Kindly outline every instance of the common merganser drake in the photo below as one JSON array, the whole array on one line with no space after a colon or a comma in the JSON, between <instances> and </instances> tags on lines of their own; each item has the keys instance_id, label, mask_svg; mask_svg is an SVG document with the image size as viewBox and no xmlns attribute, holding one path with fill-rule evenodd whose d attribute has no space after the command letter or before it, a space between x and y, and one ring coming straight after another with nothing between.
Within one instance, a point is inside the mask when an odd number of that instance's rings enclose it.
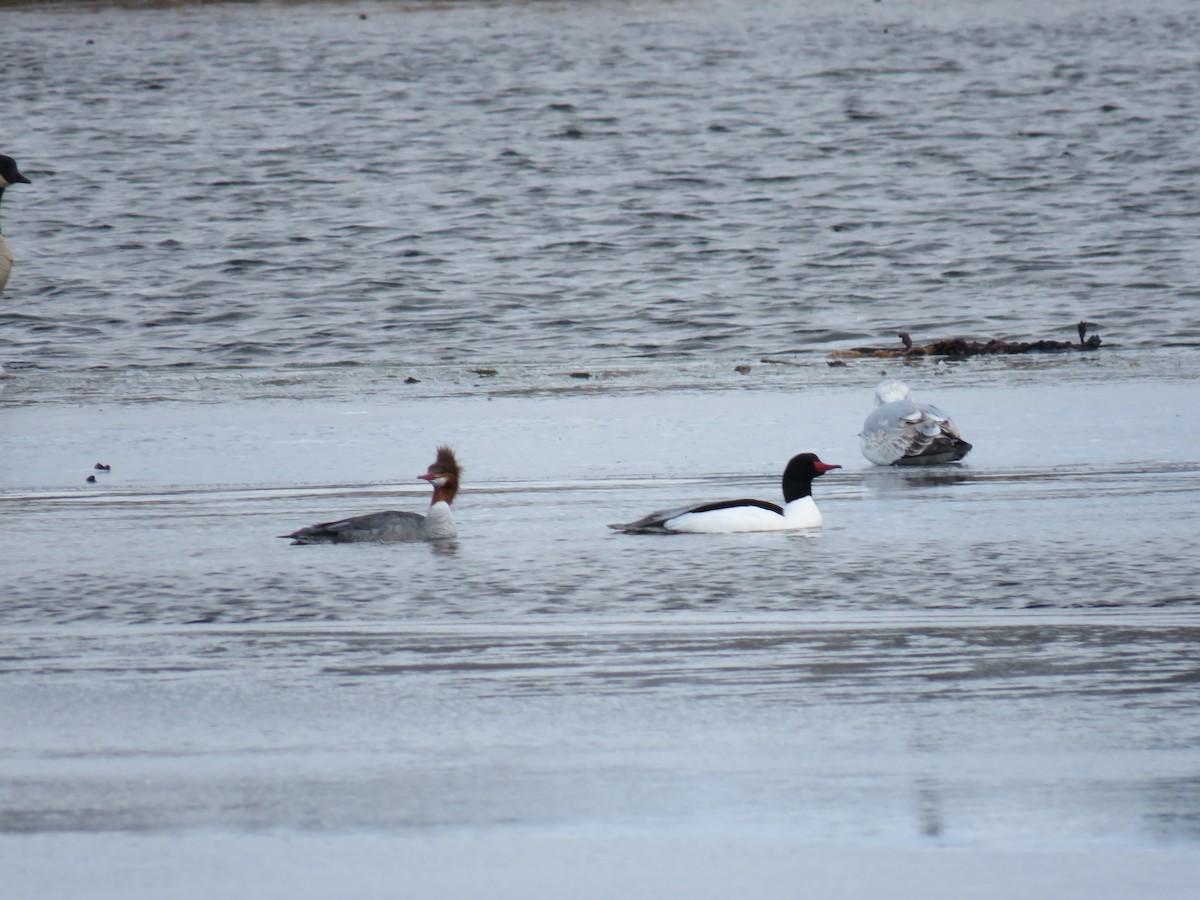
<instances>
[{"instance_id":1,"label":"common merganser drake","mask_svg":"<svg viewBox=\"0 0 1200 900\"><path fill-rule=\"evenodd\" d=\"M359 542L390 542L436 540L452 538L458 534L450 506L457 493L461 469L452 450L447 446L438 446L435 462L418 478L430 482L434 489L428 514L389 510L306 527L280 537L290 539L296 544Z\"/></svg>"},{"instance_id":2,"label":"common merganser drake","mask_svg":"<svg viewBox=\"0 0 1200 900\"><path fill-rule=\"evenodd\" d=\"M1 199L5 188L15 183L31 184L30 180L19 172L15 162L11 157L0 154L0 197ZM2 293L6 285L14 263L14 258L2 235L0 235L0 293Z\"/></svg>"},{"instance_id":3,"label":"common merganser drake","mask_svg":"<svg viewBox=\"0 0 1200 900\"><path fill-rule=\"evenodd\" d=\"M814 453L803 453L791 458L783 474L782 483L785 506L754 499L729 500L659 511L627 524L613 524L608 527L622 532L636 534L708 533L730 533L790 530L819 527L824 520L811 495L812 480L826 472L842 466L822 462Z\"/></svg>"},{"instance_id":4,"label":"common merganser drake","mask_svg":"<svg viewBox=\"0 0 1200 900\"><path fill-rule=\"evenodd\" d=\"M865 458L878 465L931 465L960 461L974 446L962 438L952 420L935 406L915 402L908 387L900 381L885 381L875 389L876 408L866 419L860 436L861 450Z\"/></svg>"}]
</instances>

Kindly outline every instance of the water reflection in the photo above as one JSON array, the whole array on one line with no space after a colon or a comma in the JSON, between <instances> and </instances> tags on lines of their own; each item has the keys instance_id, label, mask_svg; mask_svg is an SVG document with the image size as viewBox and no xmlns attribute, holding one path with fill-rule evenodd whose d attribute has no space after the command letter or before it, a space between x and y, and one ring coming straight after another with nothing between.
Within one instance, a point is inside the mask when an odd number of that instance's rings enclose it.
<instances>
[{"instance_id":1,"label":"water reflection","mask_svg":"<svg viewBox=\"0 0 1200 900\"><path fill-rule=\"evenodd\" d=\"M967 483L973 481L980 476L968 466L957 464L917 468L885 467L877 466L862 471L862 484L868 491L883 494L906 492L931 487L941 487Z\"/></svg>"},{"instance_id":2,"label":"water reflection","mask_svg":"<svg viewBox=\"0 0 1200 900\"><path fill-rule=\"evenodd\" d=\"M933 779L921 777L916 779L914 786L914 801L918 833L925 837L935 838L942 836L944 831L942 790L939 782Z\"/></svg>"},{"instance_id":3,"label":"water reflection","mask_svg":"<svg viewBox=\"0 0 1200 900\"><path fill-rule=\"evenodd\" d=\"M1145 795L1149 808L1146 814L1146 821L1153 835L1159 840L1174 841L1200 842L1200 774L1176 779L1156 779L1149 784Z\"/></svg>"},{"instance_id":4,"label":"water reflection","mask_svg":"<svg viewBox=\"0 0 1200 900\"><path fill-rule=\"evenodd\" d=\"M456 556L459 551L459 539L428 541L431 554L434 558L448 558Z\"/></svg>"}]
</instances>

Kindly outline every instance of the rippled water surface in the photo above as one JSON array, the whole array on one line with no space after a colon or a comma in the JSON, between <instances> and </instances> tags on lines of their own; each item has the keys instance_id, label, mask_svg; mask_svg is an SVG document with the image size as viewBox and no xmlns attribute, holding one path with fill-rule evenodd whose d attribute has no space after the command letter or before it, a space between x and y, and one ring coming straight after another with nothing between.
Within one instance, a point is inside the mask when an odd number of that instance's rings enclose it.
<instances>
[{"instance_id":1,"label":"rippled water surface","mask_svg":"<svg viewBox=\"0 0 1200 900\"><path fill-rule=\"evenodd\" d=\"M1063 3L663 3L337 4L8 10L0 39L5 94L4 146L35 182L6 192L6 233L20 262L3 308L2 361L39 366L149 366L515 358L644 357L818 349L906 329L1016 338L1071 337L1073 322L1088 317L1125 345L1197 344L1198 274L1197 21L1186 2L1154 2L1138 8L1104 1Z\"/></svg>"},{"instance_id":2,"label":"rippled water surface","mask_svg":"<svg viewBox=\"0 0 1200 900\"><path fill-rule=\"evenodd\" d=\"M18 262L0 306L0 632L0 867L20 898L272 896L420 896L763 897L1191 897L1200 860L1200 508L1197 183L1199 27L1188 3L723 3L706 1L2 7L0 77L6 95L0 145L34 182L4 191L2 228ZM613 534L605 525L685 502L747 496L778 500L781 467L803 449L842 465L814 486L826 525L813 533L656 537ZM860 458L857 434L880 378L899 377L951 413L975 448L961 466L881 471ZM427 504L423 473L437 442L452 443L466 466L453 543L295 547L274 536L342 515ZM828 358L834 349L948 337L1075 340L1080 319L1105 341L1097 351L965 359Z\"/></svg>"}]
</instances>

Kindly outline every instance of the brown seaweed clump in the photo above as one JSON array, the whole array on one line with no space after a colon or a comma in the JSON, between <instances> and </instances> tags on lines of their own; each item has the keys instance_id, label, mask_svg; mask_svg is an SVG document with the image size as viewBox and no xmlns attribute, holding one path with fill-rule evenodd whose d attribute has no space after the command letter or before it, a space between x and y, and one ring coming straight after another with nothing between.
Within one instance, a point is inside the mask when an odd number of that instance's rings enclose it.
<instances>
[{"instance_id":1,"label":"brown seaweed clump","mask_svg":"<svg viewBox=\"0 0 1200 900\"><path fill-rule=\"evenodd\" d=\"M1098 349L1103 343L1098 335L1087 336L1087 330L1092 324L1082 320L1078 325L1079 342L1050 340L1024 341L1008 341L996 338L985 341L970 340L960 337L936 340L925 344L914 344L908 332L898 332L903 347L861 347L833 351L831 356L835 358L895 358L929 356L939 356L953 358L966 358L975 356L1072 351L1089 351Z\"/></svg>"}]
</instances>

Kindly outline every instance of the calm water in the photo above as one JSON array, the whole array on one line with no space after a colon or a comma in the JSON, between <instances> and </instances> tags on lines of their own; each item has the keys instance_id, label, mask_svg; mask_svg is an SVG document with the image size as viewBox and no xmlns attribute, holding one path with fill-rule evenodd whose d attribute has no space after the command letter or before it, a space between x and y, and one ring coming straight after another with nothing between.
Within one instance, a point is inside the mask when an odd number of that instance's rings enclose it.
<instances>
[{"instance_id":1,"label":"calm water","mask_svg":"<svg viewBox=\"0 0 1200 900\"><path fill-rule=\"evenodd\" d=\"M287 896L388 896L397 879L426 896L576 896L664 896L656 878L704 898L758 883L761 896L964 896L1190 897L1200 856L1200 521L1198 132L1200 23L1187 3L882 3L531 3L210 5L174 8L3 8L0 74L6 97L0 145L35 183L4 192L3 232L19 259L0 309L0 543L6 564L0 606L0 860L22 896L211 897L290 872ZM783 462L803 449L846 466L815 485L827 526L817 533L656 539L610 534L604 524L693 500L777 495ZM291 547L273 535L343 514L423 506L427 488L414 482L438 441L452 442L467 466L457 541L445 546ZM855 437L885 372L951 412L975 449L963 465L901 473L867 466ZM1085 317L1106 341L1095 354L827 366L833 348L950 336L1071 339ZM820 867L867 873L835 894ZM86 486L96 461L114 468Z\"/></svg>"}]
</instances>

